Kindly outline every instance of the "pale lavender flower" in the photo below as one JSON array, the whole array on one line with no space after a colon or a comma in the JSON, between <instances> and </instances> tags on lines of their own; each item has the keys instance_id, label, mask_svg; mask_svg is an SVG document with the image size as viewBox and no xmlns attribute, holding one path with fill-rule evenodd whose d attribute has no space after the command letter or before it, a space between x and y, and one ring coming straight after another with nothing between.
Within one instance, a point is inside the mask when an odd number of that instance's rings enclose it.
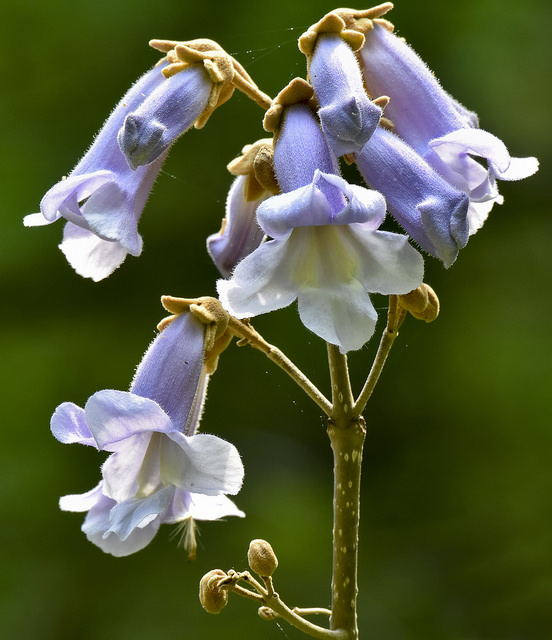
<instances>
[{"instance_id":1,"label":"pale lavender flower","mask_svg":"<svg viewBox=\"0 0 552 640\"><path fill-rule=\"evenodd\" d=\"M368 140L378 125L382 112L380 108L370 100L364 88L361 71L355 55L350 45L337 34L322 33L317 38L314 50L309 59L309 77L320 105L318 115L332 151L338 156L359 151Z\"/></svg>"},{"instance_id":2,"label":"pale lavender flower","mask_svg":"<svg viewBox=\"0 0 552 640\"><path fill-rule=\"evenodd\" d=\"M143 75L121 100L105 123L88 151L69 175L51 188L41 200L41 213L25 216L25 226L42 226L63 218L67 219L61 250L79 275L98 281L110 275L124 260L127 254L140 255L143 243L138 230L138 223L154 182L169 151L170 144L190 126L207 102L211 85L202 66L186 69L168 79L162 74L167 62L163 62ZM118 143L118 138L129 157L128 163Z\"/></svg>"},{"instance_id":3,"label":"pale lavender flower","mask_svg":"<svg viewBox=\"0 0 552 640\"><path fill-rule=\"evenodd\" d=\"M474 233L482 225L494 203L503 201L496 187L496 180L520 180L537 172L539 162L534 158L512 158L503 143L495 136L478 128L477 116L461 105L443 89L433 74L412 48L382 25L375 22L374 28L366 33L365 46L359 51L368 90L375 95L387 95L391 99L384 112L393 123L399 135L452 185L469 195L471 202L469 216L470 233ZM473 156L487 161L485 167Z\"/></svg>"},{"instance_id":4,"label":"pale lavender flower","mask_svg":"<svg viewBox=\"0 0 552 640\"><path fill-rule=\"evenodd\" d=\"M415 242L432 255L440 258L447 267L451 265L457 257L459 250L465 246L468 240L469 228L468 218L469 198L464 192L453 187L438 174L428 163L400 138L382 127L378 127L363 149L355 155L356 164L369 186L381 192L386 198L388 210Z\"/></svg>"},{"instance_id":5,"label":"pale lavender flower","mask_svg":"<svg viewBox=\"0 0 552 640\"><path fill-rule=\"evenodd\" d=\"M139 106L145 97L166 81L162 72L163 65L159 65L144 74L123 97L105 123L88 151L69 175L51 188L41 200L41 213L26 216L24 222L26 226L38 226L52 223L63 217L68 221L60 247L71 264L79 274L97 281L107 276L124 261L127 254L138 256L142 249L142 240L137 230L137 224L154 181L165 157L160 157L157 161L136 171L131 170L117 144L117 134L127 114Z\"/></svg>"},{"instance_id":6,"label":"pale lavender flower","mask_svg":"<svg viewBox=\"0 0 552 640\"><path fill-rule=\"evenodd\" d=\"M421 255L409 245L407 236L377 230L385 216L385 200L379 193L349 184L332 170L337 165L310 110L306 105L294 105L287 108L283 127L277 138L274 161L278 180L284 192L266 200L257 207L257 218L260 226L271 238L238 264L230 281L218 280L217 288L222 304L234 315L241 318L253 316L283 308L297 299L300 317L304 325L323 339L338 346L342 352L361 348L373 333L377 315L369 297L370 292L389 294L410 292L422 283L423 263Z\"/></svg>"},{"instance_id":7,"label":"pale lavender flower","mask_svg":"<svg viewBox=\"0 0 552 640\"><path fill-rule=\"evenodd\" d=\"M59 503L63 510L88 512L82 528L89 540L106 552L120 557L139 551L152 540L161 524L181 522L190 518L212 520L231 515L244 516L224 494L236 494L242 485L243 467L236 447L215 436L196 433L201 412L207 380L204 367L204 325L189 312L180 315L154 340L139 366L130 392L103 390L91 396L83 409L71 403L60 404L52 418L51 426L54 436L63 443L79 442L112 453L102 466L102 481L86 494L65 496Z\"/></svg>"},{"instance_id":8,"label":"pale lavender flower","mask_svg":"<svg viewBox=\"0 0 552 640\"><path fill-rule=\"evenodd\" d=\"M257 198L249 200L246 195L246 186L249 176L239 175L233 181L226 200L226 213L221 229L218 233L210 235L207 239L207 246L208 252L215 265L223 277L230 277L236 265L260 245L264 238L264 232L257 223L255 213L259 204L268 197L269 193L265 191Z\"/></svg>"},{"instance_id":9,"label":"pale lavender flower","mask_svg":"<svg viewBox=\"0 0 552 640\"><path fill-rule=\"evenodd\" d=\"M206 107L213 85L203 65L192 65L169 77L156 89L150 93L138 107L127 115L118 134L119 145L132 169L151 163L167 150L179 137L191 127Z\"/></svg>"}]
</instances>

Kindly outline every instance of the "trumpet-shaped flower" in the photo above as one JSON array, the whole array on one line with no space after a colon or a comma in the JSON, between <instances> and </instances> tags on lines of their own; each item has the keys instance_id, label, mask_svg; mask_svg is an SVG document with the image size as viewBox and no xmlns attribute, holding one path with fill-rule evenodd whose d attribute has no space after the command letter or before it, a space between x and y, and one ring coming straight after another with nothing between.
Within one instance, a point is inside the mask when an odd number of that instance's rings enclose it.
<instances>
[{"instance_id":1,"label":"trumpet-shaped flower","mask_svg":"<svg viewBox=\"0 0 552 640\"><path fill-rule=\"evenodd\" d=\"M58 407L51 420L52 432L60 442L86 444L111 453L102 468L102 480L94 489L84 494L66 496L59 501L62 509L72 511L88 511L82 530L89 539L103 550L116 556L128 555L143 548L152 540L161 524L180 522L189 518L213 520L229 515L244 515L225 495L238 493L243 479L243 467L238 453L232 445L214 435L196 434L207 381L204 366L204 326L189 312L177 317L152 343L139 367L130 391L103 390L91 396L83 409L71 403L64 403Z\"/></svg>"},{"instance_id":2,"label":"trumpet-shaped flower","mask_svg":"<svg viewBox=\"0 0 552 640\"><path fill-rule=\"evenodd\" d=\"M373 27L366 35L365 43L360 52L366 84L371 93L391 97L384 114L393 122L398 134L454 187L465 192L471 199L469 222L470 233L474 233L483 223L494 203L503 201L496 187L496 180L520 180L537 172L539 162L534 158L512 158L503 143L495 136L478 128L477 116L461 105L443 89L433 74L410 46L384 26L375 22ZM483 166L474 157L485 159L487 166Z\"/></svg>"},{"instance_id":3,"label":"trumpet-shaped flower","mask_svg":"<svg viewBox=\"0 0 552 640\"><path fill-rule=\"evenodd\" d=\"M121 100L105 123L89 150L69 175L51 188L41 200L41 213L25 216L25 226L38 226L52 223L61 218L68 220L60 248L78 274L98 281L110 275L124 260L127 254L138 256L142 250L142 239L138 231L138 222L157 176L172 144L195 120L206 105L212 85L202 65L192 66L168 78L163 75L166 61L144 74Z\"/></svg>"},{"instance_id":4,"label":"trumpet-shaped flower","mask_svg":"<svg viewBox=\"0 0 552 640\"><path fill-rule=\"evenodd\" d=\"M305 326L329 343L339 346L342 352L361 348L374 332L377 315L368 293L397 294L410 292L422 283L423 258L408 242L407 236L377 230L385 218L386 203L380 193L349 184L337 174L337 162L312 111L306 104L298 103L285 106L274 150L274 165L277 178L283 192L262 202L257 209L257 222L270 239L238 264L231 279L217 281L217 288L222 305L237 317L249 317L286 307L297 298L300 318ZM290 89L297 94L297 84Z\"/></svg>"},{"instance_id":5,"label":"trumpet-shaped flower","mask_svg":"<svg viewBox=\"0 0 552 640\"><path fill-rule=\"evenodd\" d=\"M51 188L41 200L41 213L26 216L24 222L26 226L38 226L52 223L61 218L68 220L61 248L71 264L79 274L97 281L107 276L124 261L127 254L138 256L142 249L142 240L137 230L138 221L164 158L160 157L156 162L135 172L128 165L117 143L117 134L127 114L137 108L144 98L165 82L162 71L163 65L158 65L142 76L123 97L103 126L89 150L69 175Z\"/></svg>"},{"instance_id":6,"label":"trumpet-shaped flower","mask_svg":"<svg viewBox=\"0 0 552 640\"><path fill-rule=\"evenodd\" d=\"M212 84L203 65L190 65L176 74L170 76L141 102L137 108L127 115L118 134L119 145L132 169L151 163L166 151L176 140L181 135L191 127L206 107L212 88Z\"/></svg>"},{"instance_id":7,"label":"trumpet-shaped flower","mask_svg":"<svg viewBox=\"0 0 552 640\"><path fill-rule=\"evenodd\" d=\"M466 194L450 185L420 156L400 138L382 127L379 127L360 152L355 155L356 164L369 185L382 193L386 198L388 209L399 223L420 246L431 254L441 259L448 268L457 257L458 251L467 244L469 230L468 211L470 202Z\"/></svg>"},{"instance_id":8,"label":"trumpet-shaped flower","mask_svg":"<svg viewBox=\"0 0 552 640\"><path fill-rule=\"evenodd\" d=\"M318 114L329 145L334 153L338 156L359 151L368 140L378 125L382 113L380 108L370 100L364 88L361 71L353 50L338 34L319 34L309 65L309 77L320 105Z\"/></svg>"},{"instance_id":9,"label":"trumpet-shaped flower","mask_svg":"<svg viewBox=\"0 0 552 640\"><path fill-rule=\"evenodd\" d=\"M258 206L269 194L265 191L251 200L247 198L246 187L249 177L245 175L239 175L234 180L229 191L226 203L226 214L220 232L210 235L207 239L207 248L210 256L223 277L229 277L237 264L259 246L264 238L264 232L256 222L255 213Z\"/></svg>"},{"instance_id":10,"label":"trumpet-shaped flower","mask_svg":"<svg viewBox=\"0 0 552 640\"><path fill-rule=\"evenodd\" d=\"M420 254L411 247L406 236L377 230L385 217L385 200L379 193L349 184L337 175L323 173L317 170L311 184L267 199L257 208L257 218L262 229L273 239L263 244L237 266L231 280L218 280L217 289L223 306L237 317L249 317L286 307L297 298L300 317L304 325L326 341L339 346L342 352L361 348L373 333L377 317L368 292L388 294L407 293L421 284L423 273L423 262Z\"/></svg>"}]
</instances>

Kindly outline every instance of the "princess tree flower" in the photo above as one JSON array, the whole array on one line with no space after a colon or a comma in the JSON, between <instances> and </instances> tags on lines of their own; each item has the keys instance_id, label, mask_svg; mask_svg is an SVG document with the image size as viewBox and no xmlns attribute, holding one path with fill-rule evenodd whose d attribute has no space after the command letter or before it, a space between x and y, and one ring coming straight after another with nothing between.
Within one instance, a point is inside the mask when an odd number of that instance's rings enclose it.
<instances>
[{"instance_id":1,"label":"princess tree flower","mask_svg":"<svg viewBox=\"0 0 552 640\"><path fill-rule=\"evenodd\" d=\"M166 155L160 156L157 161L135 171L129 167L117 143L117 134L127 114L137 108L144 98L165 82L162 65L153 68L141 77L123 97L103 126L90 148L68 177L53 186L42 199L40 213L27 216L24 222L27 227L49 224L63 217L68 221L64 233L64 239L60 247L70 263L79 274L97 281L111 274L124 260L127 254L138 256L142 249L142 240L137 230L137 224L154 181Z\"/></svg>"},{"instance_id":2,"label":"princess tree flower","mask_svg":"<svg viewBox=\"0 0 552 640\"><path fill-rule=\"evenodd\" d=\"M305 104L293 104L285 107L284 122L276 140L274 161L277 178L284 193L271 197L258 206L257 215L259 225L271 239L263 244L237 266L231 279L226 281L218 280L217 287L221 302L236 317L250 317L285 307L297 299L300 317L304 325L324 340L339 346L342 352L361 348L373 333L377 316L368 292L388 294L410 292L422 283L423 259L409 244L406 236L377 230L385 217L385 200L379 193L349 184L333 170L336 163L310 108Z\"/></svg>"},{"instance_id":3,"label":"princess tree flower","mask_svg":"<svg viewBox=\"0 0 552 640\"><path fill-rule=\"evenodd\" d=\"M460 249L464 247L468 240L469 228L467 217L470 202L468 196L448 183L408 145L400 138L382 127L378 128L359 153L355 154L355 161L361 173L369 185L382 193L386 198L388 210L405 230L420 246L431 254L441 259L447 268L453 263Z\"/></svg>"},{"instance_id":4,"label":"princess tree flower","mask_svg":"<svg viewBox=\"0 0 552 640\"><path fill-rule=\"evenodd\" d=\"M170 76L140 104L137 108L127 115L118 134L118 143L132 169L149 164L163 154L174 143L177 138L190 128L202 113L207 105L213 86L203 65L194 64Z\"/></svg>"},{"instance_id":5,"label":"princess tree flower","mask_svg":"<svg viewBox=\"0 0 552 640\"><path fill-rule=\"evenodd\" d=\"M380 107L370 100L363 86L362 74L354 52L363 45L364 39L358 32L346 30L344 21L331 12L299 38L299 48L307 57L309 64L309 78L320 106L318 113L322 126L330 147L337 156L359 151L368 140L379 123L382 111Z\"/></svg>"},{"instance_id":6,"label":"princess tree flower","mask_svg":"<svg viewBox=\"0 0 552 640\"><path fill-rule=\"evenodd\" d=\"M175 523L193 519L214 520L230 515L244 516L224 494L237 494L241 487L244 467L234 446L215 436L197 433L208 376L206 344L206 327L191 312L185 312L177 316L154 340L138 368L130 392L103 390L91 396L83 409L69 402L60 405L52 417L51 426L54 436L63 443L79 442L111 453L102 468L102 481L86 494L65 496L59 503L63 510L88 512L82 528L89 540L106 552L116 556L125 556L140 550L151 541L162 523Z\"/></svg>"},{"instance_id":7,"label":"princess tree flower","mask_svg":"<svg viewBox=\"0 0 552 640\"><path fill-rule=\"evenodd\" d=\"M277 193L279 188L274 178L272 156L273 156L272 139L262 139L244 147L241 155L230 163L227 168L236 177L231 186L226 202L226 212L219 232L211 235L206 239L208 252L219 271L225 277L229 277L237 264L246 256L259 246L264 238L264 233L257 223L255 213L259 204L273 193Z\"/></svg>"},{"instance_id":8,"label":"princess tree flower","mask_svg":"<svg viewBox=\"0 0 552 640\"><path fill-rule=\"evenodd\" d=\"M494 203L503 201L496 187L496 180L520 180L537 172L539 162L534 158L512 158L503 142L492 134L478 128L477 117L445 92L433 74L419 57L404 41L393 34L390 23L374 20L372 29L365 34L365 43L360 52L364 76L369 91L373 94L390 96L390 101L384 113L393 123L398 134L454 187L468 194L471 201L468 218L471 235L481 227ZM475 157L486 160L486 168Z\"/></svg>"},{"instance_id":9,"label":"princess tree flower","mask_svg":"<svg viewBox=\"0 0 552 640\"><path fill-rule=\"evenodd\" d=\"M256 223L255 213L258 206L269 194L264 194L253 200L247 200L246 189L247 176L237 176L232 183L226 201L226 214L222 223L221 229L218 233L210 235L207 239L207 248L210 256L220 273L225 277L230 277L233 270L238 263L260 245L264 238L264 232Z\"/></svg>"},{"instance_id":10,"label":"princess tree flower","mask_svg":"<svg viewBox=\"0 0 552 640\"><path fill-rule=\"evenodd\" d=\"M163 63L146 73L122 99L106 122L87 153L68 176L49 190L41 202L41 213L25 217L25 226L38 226L52 223L62 217L68 221L60 247L70 263L79 274L97 281L109 276L124 260L127 254L138 256L142 250L142 240L137 230L138 222L153 184L172 143L193 124L202 127L214 110L229 99L236 86L262 105L270 101L256 86L238 63L211 40L195 40L190 42L152 41L151 45L167 54Z\"/></svg>"}]
</instances>

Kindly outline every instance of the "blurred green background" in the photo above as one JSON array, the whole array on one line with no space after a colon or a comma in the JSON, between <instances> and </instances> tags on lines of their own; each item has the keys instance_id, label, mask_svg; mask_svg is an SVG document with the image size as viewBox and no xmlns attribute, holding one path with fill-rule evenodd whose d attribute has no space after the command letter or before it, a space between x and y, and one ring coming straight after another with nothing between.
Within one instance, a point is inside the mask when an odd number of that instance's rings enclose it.
<instances>
[{"instance_id":1,"label":"blurred green background","mask_svg":"<svg viewBox=\"0 0 552 640\"><path fill-rule=\"evenodd\" d=\"M93 392L105 388L125 389L162 313L159 295L212 295L217 274L204 251L204 237L218 230L230 178L223 167L243 146L263 135L260 109L239 93L215 114L204 131L192 131L172 150L139 226L146 244L140 260L131 257L111 278L96 285L75 275L57 248L63 224L24 230L22 216L37 211L42 194L72 168L121 94L158 56L146 46L149 38L214 38L239 59L263 89L273 96L294 76L304 74L305 64L295 45L298 35L334 6L324 0L283 0L275 5L246 0L218 4L136 0L5 0L1 26L2 123L0 248L2 443L0 449L0 637L12 640L137 640L175 638L299 638L295 630L259 619L252 604L236 597L217 618L204 613L197 600L198 579L211 567L245 569L248 541L259 536L270 540L280 559L275 585L290 606L328 606L331 546L331 457L321 414L262 354L232 346L225 354L212 384L202 427L233 442L243 455L247 476L237 502L248 518L202 524L198 560L190 564L165 525L147 550L121 560L104 555L79 532L83 516L58 511L59 495L82 492L96 485L103 456L86 447L60 445L49 433L49 416L66 399L82 405ZM362 637L377 640L548 640L552 635L552 429L550 417L552 285L550 195L550 78L552 6L547 0L468 0L457 2L399 0L389 18L427 61L450 92L480 115L481 126L504 139L514 156L538 155L541 172L521 183L501 183L505 200L448 271L428 259L426 279L439 293L443 313L433 325L408 319L367 412L368 433L363 476L360 606ZM256 321L265 338L282 346L325 391L328 386L324 344L301 328L294 308ZM362 384L375 347L370 345L350 357L356 389Z\"/></svg>"}]
</instances>

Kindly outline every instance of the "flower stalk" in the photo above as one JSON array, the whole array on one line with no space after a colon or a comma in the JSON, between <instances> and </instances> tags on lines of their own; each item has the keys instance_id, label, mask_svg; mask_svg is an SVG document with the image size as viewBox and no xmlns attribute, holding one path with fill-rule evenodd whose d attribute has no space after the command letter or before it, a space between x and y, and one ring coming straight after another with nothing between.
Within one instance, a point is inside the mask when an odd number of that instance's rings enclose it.
<instances>
[{"instance_id":1,"label":"flower stalk","mask_svg":"<svg viewBox=\"0 0 552 640\"><path fill-rule=\"evenodd\" d=\"M359 638L357 607L358 589L358 556L360 509L361 468L363 447L366 433L364 419L360 417L353 419L342 414L339 419L329 420L328 431L334 460L333 539L332 588L332 603L330 621L330 627L332 631L341 630L347 640L355 640Z\"/></svg>"},{"instance_id":2,"label":"flower stalk","mask_svg":"<svg viewBox=\"0 0 552 640\"><path fill-rule=\"evenodd\" d=\"M262 352L273 362L288 374L309 397L329 416L332 410L332 405L324 395L296 365L279 349L265 340L253 327L247 320L241 320L230 316L229 323L229 331L241 339L239 345L249 344Z\"/></svg>"}]
</instances>

